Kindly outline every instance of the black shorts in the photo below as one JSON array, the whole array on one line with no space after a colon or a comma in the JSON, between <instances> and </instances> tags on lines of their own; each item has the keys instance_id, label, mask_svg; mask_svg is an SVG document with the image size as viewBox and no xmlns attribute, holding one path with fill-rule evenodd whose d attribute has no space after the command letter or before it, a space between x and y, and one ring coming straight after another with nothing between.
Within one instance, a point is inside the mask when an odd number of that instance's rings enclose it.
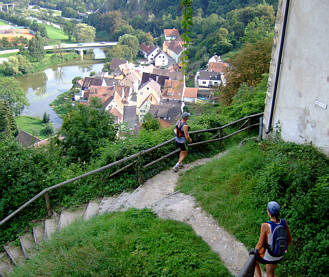
<instances>
[{"instance_id":1,"label":"black shorts","mask_svg":"<svg viewBox=\"0 0 329 277\"><path fill-rule=\"evenodd\" d=\"M182 150L180 151L188 151L188 147L187 142L185 143L180 143L176 141L176 145Z\"/></svg>"}]
</instances>

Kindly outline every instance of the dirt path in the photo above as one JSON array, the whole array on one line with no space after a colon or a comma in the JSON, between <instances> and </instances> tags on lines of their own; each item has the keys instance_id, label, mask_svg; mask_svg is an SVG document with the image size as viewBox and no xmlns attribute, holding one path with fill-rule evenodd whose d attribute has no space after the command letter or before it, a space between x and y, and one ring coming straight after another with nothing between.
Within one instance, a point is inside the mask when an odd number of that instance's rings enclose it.
<instances>
[{"instance_id":1,"label":"dirt path","mask_svg":"<svg viewBox=\"0 0 329 277\"><path fill-rule=\"evenodd\" d=\"M178 192L174 191L177 184L179 175L171 170L166 170L150 179L142 186L130 193L122 193L117 197L104 199L100 206L100 213L115 211L122 211L134 207L139 209L146 208L150 208L162 218L177 220L189 224L197 234L210 246L213 251L217 253L224 264L233 275L237 275L248 257L248 252L245 246L217 224L216 220L202 209L194 197ZM180 172L188 170L196 166L205 164L213 159L217 159L226 153L221 153L212 158L201 159L187 165Z\"/></svg>"}]
</instances>

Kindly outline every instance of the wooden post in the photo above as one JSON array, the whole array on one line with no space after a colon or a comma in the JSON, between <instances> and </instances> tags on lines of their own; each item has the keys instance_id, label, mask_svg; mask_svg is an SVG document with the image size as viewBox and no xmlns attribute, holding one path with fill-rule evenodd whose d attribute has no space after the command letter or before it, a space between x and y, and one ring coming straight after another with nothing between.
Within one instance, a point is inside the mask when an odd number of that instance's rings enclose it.
<instances>
[{"instance_id":1,"label":"wooden post","mask_svg":"<svg viewBox=\"0 0 329 277\"><path fill-rule=\"evenodd\" d=\"M248 128L247 132L249 133L252 131L250 130L252 123L252 119L250 118L248 118L248 124L247 122Z\"/></svg>"},{"instance_id":2,"label":"wooden post","mask_svg":"<svg viewBox=\"0 0 329 277\"><path fill-rule=\"evenodd\" d=\"M220 139L219 144L221 150L223 146L222 136L223 138L223 129L220 129L219 132L219 137Z\"/></svg>"},{"instance_id":3,"label":"wooden post","mask_svg":"<svg viewBox=\"0 0 329 277\"><path fill-rule=\"evenodd\" d=\"M139 156L138 154L137 169L137 180L139 185L142 185L143 183L143 167L142 154L140 154Z\"/></svg>"},{"instance_id":4,"label":"wooden post","mask_svg":"<svg viewBox=\"0 0 329 277\"><path fill-rule=\"evenodd\" d=\"M47 191L44 196L45 198L46 203L47 211L48 216L51 217L53 213L52 208L51 210L51 205L50 201L49 194Z\"/></svg>"}]
</instances>

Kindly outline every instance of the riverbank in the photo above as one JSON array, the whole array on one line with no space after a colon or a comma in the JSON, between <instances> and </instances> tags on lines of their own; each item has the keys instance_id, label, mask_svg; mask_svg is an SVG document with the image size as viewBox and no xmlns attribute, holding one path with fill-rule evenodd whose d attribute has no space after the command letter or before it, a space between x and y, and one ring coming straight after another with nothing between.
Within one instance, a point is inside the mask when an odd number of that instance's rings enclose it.
<instances>
[{"instance_id":1,"label":"riverbank","mask_svg":"<svg viewBox=\"0 0 329 277\"><path fill-rule=\"evenodd\" d=\"M31 74L32 73L38 72L46 69L50 67L55 65L58 66L63 65L63 64L68 62L69 61L75 60L80 58L79 54L78 54L74 52L68 52L70 53L52 54L46 54L45 58L41 61L34 64L35 63L32 63L33 67Z\"/></svg>"},{"instance_id":2,"label":"riverbank","mask_svg":"<svg viewBox=\"0 0 329 277\"><path fill-rule=\"evenodd\" d=\"M39 117L25 116L16 116L15 119L18 129L26 132L42 140L46 139L50 137L50 135L46 135L44 134L46 126L51 126L52 129L52 124L47 123L43 123L41 118Z\"/></svg>"},{"instance_id":3,"label":"riverbank","mask_svg":"<svg viewBox=\"0 0 329 277\"><path fill-rule=\"evenodd\" d=\"M57 97L54 101L49 104L49 105L59 117L63 119L66 114L67 114L71 111L72 107L72 97L74 97L75 89L71 89L57 96Z\"/></svg>"},{"instance_id":4,"label":"riverbank","mask_svg":"<svg viewBox=\"0 0 329 277\"><path fill-rule=\"evenodd\" d=\"M79 59L80 55L74 52L70 52L67 53L46 54L44 58L40 61L36 62L25 62L24 60L20 60L8 61L7 64L0 64L0 77L11 76L22 76L28 74L39 72L53 66L59 66L64 64L70 61Z\"/></svg>"}]
</instances>

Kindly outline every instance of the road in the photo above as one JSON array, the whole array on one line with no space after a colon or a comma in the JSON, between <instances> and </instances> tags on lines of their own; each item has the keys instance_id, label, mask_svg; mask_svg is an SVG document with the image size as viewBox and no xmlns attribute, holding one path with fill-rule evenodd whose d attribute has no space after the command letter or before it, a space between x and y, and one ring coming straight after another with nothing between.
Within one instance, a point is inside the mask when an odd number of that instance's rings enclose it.
<instances>
[{"instance_id":1,"label":"road","mask_svg":"<svg viewBox=\"0 0 329 277\"><path fill-rule=\"evenodd\" d=\"M94 48L98 47L99 48L104 48L116 45L119 42L93 42L91 43L77 43L65 44L55 45L45 46L44 48L45 50L62 49L79 49ZM0 51L0 55L4 54L8 54L15 53L19 52L19 49L9 49L11 50L6 50Z\"/></svg>"}]
</instances>

